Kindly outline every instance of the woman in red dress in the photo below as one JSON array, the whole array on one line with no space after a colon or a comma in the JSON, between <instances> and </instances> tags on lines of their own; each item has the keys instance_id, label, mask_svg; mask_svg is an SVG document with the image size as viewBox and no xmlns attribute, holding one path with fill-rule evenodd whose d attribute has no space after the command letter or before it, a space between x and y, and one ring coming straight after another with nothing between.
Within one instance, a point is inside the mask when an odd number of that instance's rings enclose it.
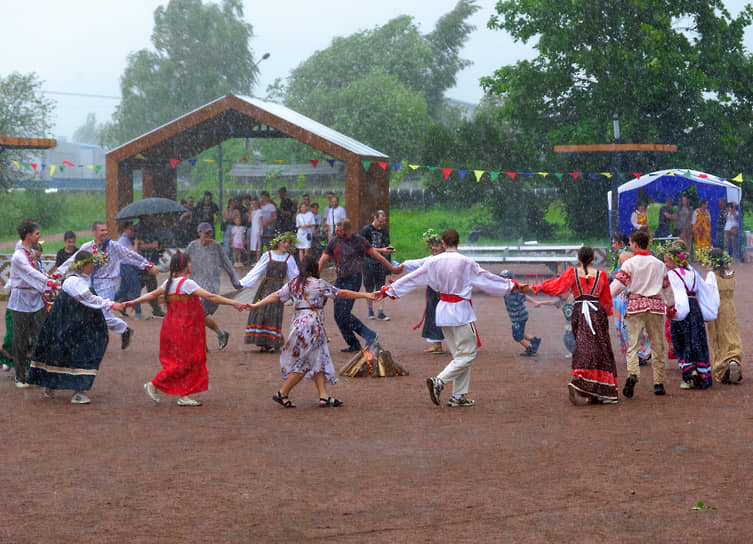
<instances>
[{"instance_id":1,"label":"woman in red dress","mask_svg":"<svg viewBox=\"0 0 753 544\"><path fill-rule=\"evenodd\" d=\"M179 250L170 260L170 277L157 289L125 304L129 306L149 301L164 295L167 303L167 314L163 320L160 335L159 359L163 368L152 380L144 385L146 392L155 403L159 403L158 390L170 395L180 395L177 402L178 406L200 406L200 402L188 396L208 389L208 374L206 366L205 319L200 297L216 304L233 305L239 312L248 309L248 305L204 290L188 277L191 273L190 258Z\"/></svg>"},{"instance_id":2,"label":"woman in red dress","mask_svg":"<svg viewBox=\"0 0 753 544\"><path fill-rule=\"evenodd\" d=\"M590 246L582 246L578 254L579 265L569 269L559 277L553 278L533 287L534 292L555 296L571 290L576 299L572 315L572 327L575 340L575 346L572 358L572 380L568 385L570 402L578 405L578 400L584 398L593 404L612 404L618 402L616 365L610 341L608 317L612 312L612 299L606 273L593 268L592 263L595 254Z\"/></svg>"}]
</instances>

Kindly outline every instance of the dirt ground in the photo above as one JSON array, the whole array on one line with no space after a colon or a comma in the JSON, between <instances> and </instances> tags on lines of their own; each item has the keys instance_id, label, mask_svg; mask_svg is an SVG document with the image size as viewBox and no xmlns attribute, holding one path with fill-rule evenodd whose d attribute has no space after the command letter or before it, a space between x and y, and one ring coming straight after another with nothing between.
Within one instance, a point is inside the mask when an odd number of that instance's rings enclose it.
<instances>
[{"instance_id":1,"label":"dirt ground","mask_svg":"<svg viewBox=\"0 0 753 544\"><path fill-rule=\"evenodd\" d=\"M224 306L216 316L232 334L227 351L218 352L211 335L209 356L210 390L200 395L203 407L178 407L170 396L154 406L142 387L156 372L160 320L130 321L137 334L126 352L114 335L91 394L91 405L70 405L68 393L46 401L38 388L15 389L11 372L0 377L2 427L0 485L0 542L331 542L595 542L683 542L736 543L753 541L751 466L753 456L752 367L743 361L744 382L736 386L717 384L707 391L681 391L677 363L669 361L665 397L654 397L649 371L645 370L634 397L613 406L571 406L566 397L571 365L562 342L564 320L555 307L530 308L528 331L544 338L537 358L520 358L501 299L474 295L483 346L473 367L471 395L478 402L474 408L435 407L430 401L423 382L449 362L449 355L424 355L425 342L411 328L422 315L424 291L386 305L389 322L367 321L381 336L382 344L411 374L400 378L343 378L329 391L346 402L341 409L318 409L313 384L304 381L291 395L299 408L286 411L270 399L281 383L277 355L256 353L242 344L246 316ZM750 353L753 264L738 267L737 306L746 349ZM332 354L339 369L350 357L339 350L345 345L334 323L330 303L327 318ZM613 337L621 386L626 368ZM358 300L355 313L365 319L366 303ZM710 508L693 510L700 500Z\"/></svg>"}]
</instances>

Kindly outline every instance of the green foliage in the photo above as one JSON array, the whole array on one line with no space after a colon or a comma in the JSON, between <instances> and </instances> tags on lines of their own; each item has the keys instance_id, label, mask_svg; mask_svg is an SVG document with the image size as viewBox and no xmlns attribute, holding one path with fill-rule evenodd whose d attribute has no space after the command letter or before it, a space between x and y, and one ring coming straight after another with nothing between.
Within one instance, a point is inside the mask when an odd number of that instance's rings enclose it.
<instances>
[{"instance_id":1,"label":"green foliage","mask_svg":"<svg viewBox=\"0 0 753 544\"><path fill-rule=\"evenodd\" d=\"M105 125L97 123L96 116L94 113L89 113L84 124L75 130L72 137L72 141L82 143L96 145L102 145L103 132Z\"/></svg>"},{"instance_id":2,"label":"green foliage","mask_svg":"<svg viewBox=\"0 0 753 544\"><path fill-rule=\"evenodd\" d=\"M14 72L5 77L0 77L0 136L14 137L39 138L49 137L52 126L52 117L55 105L54 101L46 98L42 92L42 82L35 73L25 74ZM17 170L4 167L0 169L0 189L7 189L16 185L18 181L25 181L29 176ZM7 150L2 153L2 157L8 161L15 160L28 162L31 155L28 151Z\"/></svg>"},{"instance_id":3,"label":"green foliage","mask_svg":"<svg viewBox=\"0 0 753 544\"><path fill-rule=\"evenodd\" d=\"M109 145L114 146L138 136L228 93L250 94L259 72L248 43L253 34L252 26L244 21L242 0L222 0L221 4L205 3L200 0L170 0L167 6L159 6L154 13L154 25L151 40L155 50L143 49L129 55L127 66L121 80L122 101L104 132L104 138Z\"/></svg>"},{"instance_id":4,"label":"green foliage","mask_svg":"<svg viewBox=\"0 0 753 544\"><path fill-rule=\"evenodd\" d=\"M530 148L544 153L544 171L602 171L611 169L607 155L552 157L552 145L602 143L612 142L612 114L619 113L623 142L678 144L678 151L672 162L730 177L753 167L753 141L750 137L753 124L753 63L742 45L743 32L753 19L753 8L747 6L733 20L720 0L701 2L676 2L669 0L594 0L588 3L553 0L499 0L488 27L504 30L520 41L537 40L538 57L501 68L481 81L484 89L503 98L502 116ZM606 183L587 181L588 188L564 179L565 201L572 228L584 236L607 227L604 206ZM662 166L667 157L648 153L623 156L623 170L647 172ZM575 212L588 210L585 220Z\"/></svg>"}]
</instances>

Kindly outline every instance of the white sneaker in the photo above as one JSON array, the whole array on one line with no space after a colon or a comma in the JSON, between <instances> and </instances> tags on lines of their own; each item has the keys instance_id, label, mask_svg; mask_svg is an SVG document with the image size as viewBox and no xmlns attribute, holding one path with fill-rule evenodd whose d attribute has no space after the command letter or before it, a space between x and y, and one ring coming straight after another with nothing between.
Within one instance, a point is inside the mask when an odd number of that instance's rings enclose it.
<instances>
[{"instance_id":1,"label":"white sneaker","mask_svg":"<svg viewBox=\"0 0 753 544\"><path fill-rule=\"evenodd\" d=\"M730 383L736 383L740 381L742 377L741 372L740 364L736 361L733 360L728 363L728 377Z\"/></svg>"},{"instance_id":2,"label":"white sneaker","mask_svg":"<svg viewBox=\"0 0 753 544\"><path fill-rule=\"evenodd\" d=\"M16 380L15 382L15 386L18 388L26 388L30 387L30 384Z\"/></svg>"},{"instance_id":3,"label":"white sneaker","mask_svg":"<svg viewBox=\"0 0 753 544\"><path fill-rule=\"evenodd\" d=\"M2 365L2 370L6 372L8 372L9 371L11 367L9 365L5 364Z\"/></svg>"},{"instance_id":4,"label":"white sneaker","mask_svg":"<svg viewBox=\"0 0 753 544\"><path fill-rule=\"evenodd\" d=\"M152 383L153 382L149 382L143 385L146 392L151 399L155 403L160 403L160 399L157 391L155 387Z\"/></svg>"},{"instance_id":5,"label":"white sneaker","mask_svg":"<svg viewBox=\"0 0 753 544\"><path fill-rule=\"evenodd\" d=\"M89 404L90 400L86 394L80 392L76 392L73 396L71 400L71 403L76 404Z\"/></svg>"},{"instance_id":6,"label":"white sneaker","mask_svg":"<svg viewBox=\"0 0 753 544\"><path fill-rule=\"evenodd\" d=\"M197 400L187 397L180 397L177 401L177 405L180 406L200 406L201 402Z\"/></svg>"},{"instance_id":7,"label":"white sneaker","mask_svg":"<svg viewBox=\"0 0 753 544\"><path fill-rule=\"evenodd\" d=\"M683 381L680 386L680 389L687 390L692 389L694 388L692 383Z\"/></svg>"}]
</instances>

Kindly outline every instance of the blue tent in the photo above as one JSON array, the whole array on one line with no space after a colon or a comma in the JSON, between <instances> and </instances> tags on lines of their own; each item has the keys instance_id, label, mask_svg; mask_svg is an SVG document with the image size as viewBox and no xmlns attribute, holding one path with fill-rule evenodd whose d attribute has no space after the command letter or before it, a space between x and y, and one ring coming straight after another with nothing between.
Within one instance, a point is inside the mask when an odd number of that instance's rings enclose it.
<instances>
[{"instance_id":1,"label":"blue tent","mask_svg":"<svg viewBox=\"0 0 753 544\"><path fill-rule=\"evenodd\" d=\"M712 175L697 171L676 169L670 169L647 174L631 180L619 186L618 191L618 221L619 231L629 234L633 231L630 219L636 205L639 189L643 189L652 200L663 203L667 197L675 197L694 184L699 198L708 200L712 234L712 240L715 240L716 220L719 210L716 204L720 198L725 198L729 202L735 202L739 205L741 197L741 188L737 185ZM610 232L612 232L611 226L611 190L608 195L608 200L610 212Z\"/></svg>"}]
</instances>

